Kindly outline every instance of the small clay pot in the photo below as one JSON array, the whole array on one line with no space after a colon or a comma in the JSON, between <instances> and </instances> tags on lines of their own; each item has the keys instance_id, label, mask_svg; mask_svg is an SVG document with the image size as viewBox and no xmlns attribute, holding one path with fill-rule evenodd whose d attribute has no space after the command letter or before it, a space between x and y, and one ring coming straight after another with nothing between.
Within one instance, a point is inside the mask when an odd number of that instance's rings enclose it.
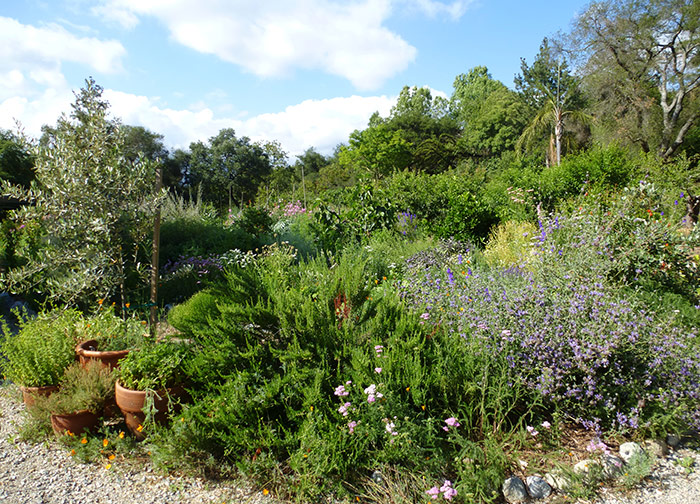
<instances>
[{"instance_id":1,"label":"small clay pot","mask_svg":"<svg viewBox=\"0 0 700 504\"><path fill-rule=\"evenodd\" d=\"M31 387L20 387L22 392L24 402L27 408L32 408L35 404L35 400L37 396L49 397L53 393L59 390L59 385L47 385L49 386Z\"/></svg>"},{"instance_id":2,"label":"small clay pot","mask_svg":"<svg viewBox=\"0 0 700 504\"><path fill-rule=\"evenodd\" d=\"M89 361L94 360L99 361L103 367L107 367L111 369L116 369L119 365L119 361L127 356L130 350L112 351L99 351L97 348L98 342L95 340L88 340L77 345L75 350L82 366L85 367Z\"/></svg>"},{"instance_id":3,"label":"small clay pot","mask_svg":"<svg viewBox=\"0 0 700 504\"><path fill-rule=\"evenodd\" d=\"M94 431L98 425L99 419L97 414L88 410L82 410L77 412L68 414L51 414L51 421L52 427L57 436L65 435L69 432L73 434L81 434L87 431Z\"/></svg>"},{"instance_id":4,"label":"small clay pot","mask_svg":"<svg viewBox=\"0 0 700 504\"><path fill-rule=\"evenodd\" d=\"M136 439L142 440L146 437L141 432L146 416L144 411L147 395L152 394L154 399L155 415L155 421L159 423L164 423L167 419L168 408L170 399L184 397L186 393L183 387L179 386L157 391L144 391L128 389L124 387L117 381L115 385L115 399L117 405L124 415L126 424Z\"/></svg>"}]
</instances>

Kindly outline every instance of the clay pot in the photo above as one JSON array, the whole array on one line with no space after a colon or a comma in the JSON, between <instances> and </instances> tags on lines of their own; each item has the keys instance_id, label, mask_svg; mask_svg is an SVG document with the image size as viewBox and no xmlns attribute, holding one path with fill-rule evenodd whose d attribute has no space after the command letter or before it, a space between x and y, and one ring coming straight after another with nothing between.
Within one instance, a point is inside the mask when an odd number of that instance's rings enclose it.
<instances>
[{"instance_id":1,"label":"clay pot","mask_svg":"<svg viewBox=\"0 0 700 504\"><path fill-rule=\"evenodd\" d=\"M35 397L40 396L47 397L59 389L58 385L47 385L49 386L33 387L21 387L24 402L27 408L32 408L35 404Z\"/></svg>"},{"instance_id":2,"label":"clay pot","mask_svg":"<svg viewBox=\"0 0 700 504\"><path fill-rule=\"evenodd\" d=\"M95 430L99 422L99 418L97 414L88 410L83 410L74 413L66 414L51 414L51 420L52 428L57 435L65 435L67 431L73 434L80 434L87 431L91 431Z\"/></svg>"},{"instance_id":3,"label":"clay pot","mask_svg":"<svg viewBox=\"0 0 700 504\"><path fill-rule=\"evenodd\" d=\"M168 407L170 399L183 397L185 394L184 388L180 386L156 391L144 391L128 389L124 387L117 381L115 387L115 397L117 405L124 415L127 426L137 440L143 440L145 436L141 432L146 416L144 410L146 399L149 394L153 395L155 411L154 420L159 423L164 423L167 419Z\"/></svg>"},{"instance_id":4,"label":"clay pot","mask_svg":"<svg viewBox=\"0 0 700 504\"><path fill-rule=\"evenodd\" d=\"M120 360L124 358L129 352L129 350L113 351L101 351L97 350L97 340L88 340L77 345L75 349L82 366L84 366L91 360L98 360L104 367L108 367L111 369L117 368Z\"/></svg>"}]
</instances>

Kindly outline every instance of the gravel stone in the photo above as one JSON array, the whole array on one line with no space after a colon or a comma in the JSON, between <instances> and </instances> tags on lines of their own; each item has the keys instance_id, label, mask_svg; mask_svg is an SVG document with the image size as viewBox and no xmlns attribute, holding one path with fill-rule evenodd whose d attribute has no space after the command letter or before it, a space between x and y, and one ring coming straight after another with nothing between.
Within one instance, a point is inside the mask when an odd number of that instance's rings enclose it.
<instances>
[{"instance_id":1,"label":"gravel stone","mask_svg":"<svg viewBox=\"0 0 700 504\"><path fill-rule=\"evenodd\" d=\"M629 462L632 457L643 452L643 450L639 444L635 442L629 442L621 444L619 450L620 456L625 462Z\"/></svg>"},{"instance_id":2,"label":"gravel stone","mask_svg":"<svg viewBox=\"0 0 700 504\"><path fill-rule=\"evenodd\" d=\"M511 476L504 481L502 489L504 497L508 503L518 503L528 501L528 493L525 485L521 479L516 476Z\"/></svg>"}]
</instances>

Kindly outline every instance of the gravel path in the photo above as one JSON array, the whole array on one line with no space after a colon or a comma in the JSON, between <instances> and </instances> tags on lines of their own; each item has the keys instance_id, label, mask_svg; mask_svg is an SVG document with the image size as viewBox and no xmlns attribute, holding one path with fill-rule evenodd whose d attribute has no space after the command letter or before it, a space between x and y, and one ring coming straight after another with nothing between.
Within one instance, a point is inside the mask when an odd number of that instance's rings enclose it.
<instances>
[{"instance_id":1,"label":"gravel path","mask_svg":"<svg viewBox=\"0 0 700 504\"><path fill-rule=\"evenodd\" d=\"M139 469L106 468L97 464L84 464L72 459L66 450L53 443L30 444L11 440L16 434L16 424L21 422L23 406L12 397L18 393L15 387L1 386L0 391L0 503L7 504L174 504L236 503L249 504L271 504L275 502L270 496L237 487L230 483L174 476L164 476L155 472L148 464Z\"/></svg>"},{"instance_id":2,"label":"gravel path","mask_svg":"<svg viewBox=\"0 0 700 504\"><path fill-rule=\"evenodd\" d=\"M164 504L202 504L209 503L274 504L278 502L270 496L242 488L230 482L215 482L189 477L167 476L157 473L147 464L140 468L105 468L98 464L83 464L71 458L64 449L53 443L31 444L14 441L17 423L21 422L21 413L24 407L14 399L18 392L13 386L0 386L0 504ZM590 504L700 504L700 452L680 447L667 457L658 461L652 475L645 480L640 488L623 494L617 491L602 489L600 497ZM694 457L695 464L690 474L678 463L686 457ZM549 499L552 503L563 502L560 495Z\"/></svg>"}]
</instances>

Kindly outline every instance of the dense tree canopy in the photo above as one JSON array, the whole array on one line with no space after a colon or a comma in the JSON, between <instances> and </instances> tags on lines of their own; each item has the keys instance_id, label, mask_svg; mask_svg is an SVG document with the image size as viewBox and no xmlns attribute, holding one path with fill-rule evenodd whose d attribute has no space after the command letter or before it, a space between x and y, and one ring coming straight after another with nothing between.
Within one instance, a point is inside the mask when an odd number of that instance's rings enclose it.
<instances>
[{"instance_id":1,"label":"dense tree canopy","mask_svg":"<svg viewBox=\"0 0 700 504\"><path fill-rule=\"evenodd\" d=\"M594 98L598 115L608 119L605 123L610 134L640 146L643 151L654 151L663 159L670 157L682 146L688 133L700 116L700 3L696 0L610 0L592 3L578 19L576 25L576 49L584 59L583 69L588 87Z\"/></svg>"},{"instance_id":2,"label":"dense tree canopy","mask_svg":"<svg viewBox=\"0 0 700 504\"><path fill-rule=\"evenodd\" d=\"M14 134L8 131L0 130L0 180L6 180L13 184L17 184L27 187L34 177L33 162L29 153Z\"/></svg>"}]
</instances>

